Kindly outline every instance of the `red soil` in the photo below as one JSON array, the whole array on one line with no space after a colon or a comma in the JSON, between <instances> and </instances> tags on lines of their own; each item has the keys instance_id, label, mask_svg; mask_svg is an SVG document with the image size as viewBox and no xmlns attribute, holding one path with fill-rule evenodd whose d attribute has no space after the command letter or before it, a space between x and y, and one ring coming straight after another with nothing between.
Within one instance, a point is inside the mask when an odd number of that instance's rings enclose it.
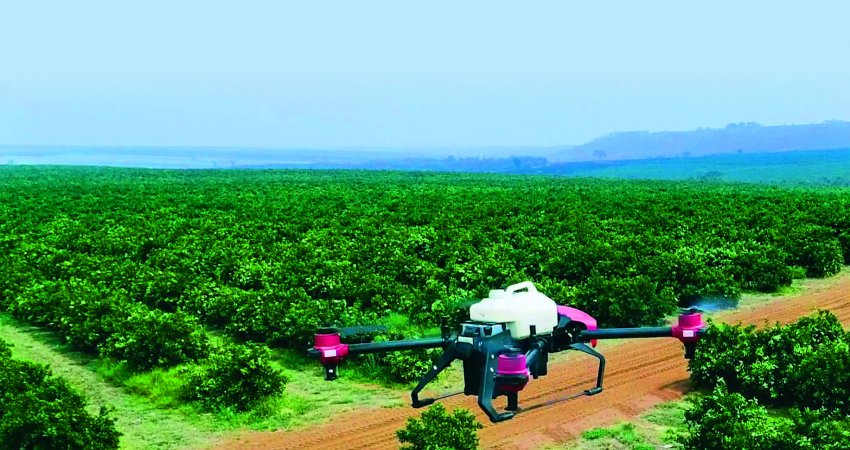
<instances>
[{"instance_id":1,"label":"red soil","mask_svg":"<svg viewBox=\"0 0 850 450\"><path fill-rule=\"evenodd\" d=\"M636 417L658 403L678 399L689 389L687 366L681 343L672 339L650 339L627 342L604 351L607 363L604 391L599 395L552 403L563 396L579 392L595 383L595 360L588 357L576 357L551 365L548 375L532 381L520 395L520 405L526 409L509 421L493 425L478 409L475 397L453 397L442 402L449 408L463 407L474 411L484 427L479 433L482 447L501 449L536 449L546 444L570 441L585 430ZM421 411L412 408L364 409L339 416L331 423L295 432L250 432L224 443L221 449L394 449L400 447L394 432L404 426L406 418L418 415ZM850 325L850 277L844 276L840 280L825 287L814 288L801 295L723 314L720 319L731 323L742 322L760 325L768 321L789 322L816 309L827 309L838 315L845 326ZM505 406L497 401L497 410Z\"/></svg>"}]
</instances>

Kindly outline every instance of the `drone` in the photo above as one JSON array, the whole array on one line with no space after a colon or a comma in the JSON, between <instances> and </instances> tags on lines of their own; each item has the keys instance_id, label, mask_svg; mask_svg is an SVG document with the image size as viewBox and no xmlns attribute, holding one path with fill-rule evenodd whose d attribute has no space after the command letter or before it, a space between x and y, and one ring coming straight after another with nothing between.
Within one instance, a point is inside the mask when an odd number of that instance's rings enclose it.
<instances>
[{"instance_id":1,"label":"drone","mask_svg":"<svg viewBox=\"0 0 850 450\"><path fill-rule=\"evenodd\" d=\"M310 356L319 360L325 371L325 380L337 379L339 363L351 355L416 349L443 348L443 353L429 371L423 375L411 393L412 407L419 408L435 403L436 398L419 399L420 391L456 360L463 361L464 395L477 396L479 406L493 423L510 419L520 411L519 394L530 380L547 375L549 354L569 350L576 350L596 358L599 362L595 386L567 398L596 395L602 392L606 358L594 349L600 339L675 338L684 343L685 359L693 358L697 342L706 330L699 310L691 309L682 311L676 324L669 327L598 328L596 320L584 311L567 306L558 305L551 299L538 291L532 282L528 281L490 291L489 296L470 307L470 320L462 323L455 334L445 328L442 337L353 344L342 343L340 329L322 328L315 334L313 347L307 351ZM507 398L506 410L498 412L493 405L493 400L502 396Z\"/></svg>"}]
</instances>

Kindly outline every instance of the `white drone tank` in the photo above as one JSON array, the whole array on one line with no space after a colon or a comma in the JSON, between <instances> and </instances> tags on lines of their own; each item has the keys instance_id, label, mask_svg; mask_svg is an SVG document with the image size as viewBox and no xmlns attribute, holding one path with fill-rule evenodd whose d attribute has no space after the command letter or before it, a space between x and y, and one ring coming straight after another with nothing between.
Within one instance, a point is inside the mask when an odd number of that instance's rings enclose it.
<instances>
[{"instance_id":1,"label":"white drone tank","mask_svg":"<svg viewBox=\"0 0 850 450\"><path fill-rule=\"evenodd\" d=\"M475 321L501 323L505 323L514 339L524 339L531 335L531 326L534 325L536 329L536 334L549 334L557 326L558 318L556 302L538 291L531 281L527 281L518 284L512 285L503 290L491 290L488 297L470 307L470 319Z\"/></svg>"}]
</instances>

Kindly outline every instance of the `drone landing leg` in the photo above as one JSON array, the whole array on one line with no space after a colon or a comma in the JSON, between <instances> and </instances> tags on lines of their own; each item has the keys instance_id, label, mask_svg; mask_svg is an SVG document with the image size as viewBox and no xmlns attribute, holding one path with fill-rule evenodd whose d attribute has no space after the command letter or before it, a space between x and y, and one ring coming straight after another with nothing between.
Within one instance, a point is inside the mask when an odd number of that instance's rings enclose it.
<instances>
[{"instance_id":1,"label":"drone landing leg","mask_svg":"<svg viewBox=\"0 0 850 450\"><path fill-rule=\"evenodd\" d=\"M492 422L498 422L510 419L516 414L512 411L497 413L492 404L492 399L494 398L495 382L495 371L497 364L497 359L495 354L489 353L483 366L481 377L480 390L478 397L478 403L480 408L485 412Z\"/></svg>"},{"instance_id":2,"label":"drone landing leg","mask_svg":"<svg viewBox=\"0 0 850 450\"><path fill-rule=\"evenodd\" d=\"M569 347L595 357L599 360L599 365L596 387L584 391L584 395L594 395L600 393L603 389L602 385L603 381L605 366L605 360L604 356L585 344L582 343L572 344Z\"/></svg>"},{"instance_id":3,"label":"drone landing leg","mask_svg":"<svg viewBox=\"0 0 850 450\"><path fill-rule=\"evenodd\" d=\"M506 392L507 400L507 405L506 409L509 411L513 411L515 412L519 410L518 401L518 392Z\"/></svg>"},{"instance_id":4,"label":"drone landing leg","mask_svg":"<svg viewBox=\"0 0 850 450\"><path fill-rule=\"evenodd\" d=\"M458 355L453 346L447 349L446 349L437 362L420 380L418 384L411 393L412 401L412 405L415 409L433 404L436 399L432 398L424 399L420 400L418 396L422 389L429 383L434 380L439 373L450 365L456 359Z\"/></svg>"}]
</instances>

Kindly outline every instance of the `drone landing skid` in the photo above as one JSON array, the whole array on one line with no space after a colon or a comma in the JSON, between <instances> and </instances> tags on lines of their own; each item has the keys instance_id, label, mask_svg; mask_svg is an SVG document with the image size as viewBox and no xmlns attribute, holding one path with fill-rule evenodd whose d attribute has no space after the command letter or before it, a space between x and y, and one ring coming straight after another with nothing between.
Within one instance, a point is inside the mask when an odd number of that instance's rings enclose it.
<instances>
[{"instance_id":1,"label":"drone landing skid","mask_svg":"<svg viewBox=\"0 0 850 450\"><path fill-rule=\"evenodd\" d=\"M459 359L461 355L457 351L454 344L450 344L445 350L435 365L422 377L417 385L411 393L412 405L415 409L430 405L441 398L435 398L419 399L419 394L426 385L435 379L438 374L450 366L455 359Z\"/></svg>"},{"instance_id":2,"label":"drone landing skid","mask_svg":"<svg viewBox=\"0 0 850 450\"><path fill-rule=\"evenodd\" d=\"M521 409L519 405L518 391L500 391L497 387L494 375L497 368L497 357L485 358L480 377L480 383L474 395L477 395L479 407L485 412L492 422L498 422L510 419L516 414L522 411L532 410L543 406L573 399L583 396L591 396L602 392L605 366L605 357L584 343L576 343L568 346L571 350L576 350L599 359L597 378L595 386L577 394L573 394L556 400ZM450 366L455 359L464 359L464 354L456 349L456 345L450 344L438 361L422 378L411 394L412 406L418 408L430 405L437 401L460 393L450 394L442 397L420 399L419 395L426 385L435 379L438 374ZM492 404L492 400L503 395L507 398L507 405L504 412L498 412Z\"/></svg>"},{"instance_id":3,"label":"drone landing skid","mask_svg":"<svg viewBox=\"0 0 850 450\"><path fill-rule=\"evenodd\" d=\"M592 388L584 391L581 395L589 395L587 396L595 395L603 391L603 387L602 386L606 362L604 356L590 347L583 343L577 343L569 345L569 348L582 352L597 358L599 362L596 385Z\"/></svg>"}]
</instances>

